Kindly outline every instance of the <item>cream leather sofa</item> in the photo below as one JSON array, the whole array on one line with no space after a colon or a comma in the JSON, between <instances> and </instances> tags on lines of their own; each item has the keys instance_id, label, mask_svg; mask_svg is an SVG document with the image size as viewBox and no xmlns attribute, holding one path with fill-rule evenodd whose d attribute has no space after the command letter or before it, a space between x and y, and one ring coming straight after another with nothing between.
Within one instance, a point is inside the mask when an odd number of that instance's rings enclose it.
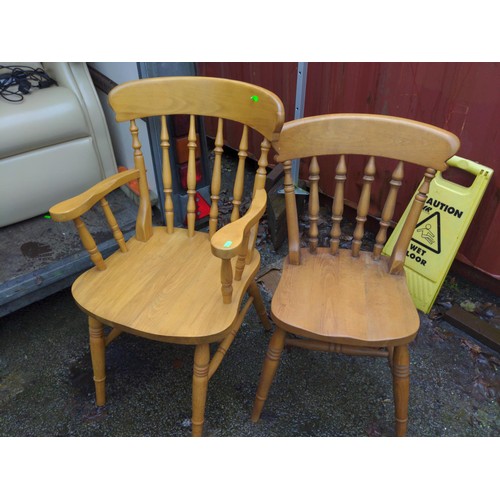
<instances>
[{"instance_id":1,"label":"cream leather sofa","mask_svg":"<svg viewBox=\"0 0 500 500\"><path fill-rule=\"evenodd\" d=\"M26 65L43 68L59 85L43 89L35 89L20 102L12 103L0 98L0 228L44 213L54 204L80 193L102 179L118 172L109 134L100 102L85 63L60 63L0 63L4 65Z\"/></svg>"}]
</instances>

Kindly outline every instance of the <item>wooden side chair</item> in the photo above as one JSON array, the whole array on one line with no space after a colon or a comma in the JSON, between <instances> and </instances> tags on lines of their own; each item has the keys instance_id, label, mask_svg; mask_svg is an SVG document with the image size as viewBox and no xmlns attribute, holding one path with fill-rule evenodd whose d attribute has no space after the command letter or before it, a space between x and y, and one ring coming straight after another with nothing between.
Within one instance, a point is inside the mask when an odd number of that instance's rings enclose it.
<instances>
[{"instance_id":1,"label":"wooden side chair","mask_svg":"<svg viewBox=\"0 0 500 500\"><path fill-rule=\"evenodd\" d=\"M258 421L285 345L349 355L367 355L387 357L392 370L397 436L406 434L409 393L409 360L408 345L415 337L419 328L419 318L407 288L403 267L407 248L426 198L430 183L437 170L443 171L447 168L446 161L459 149L459 140L455 135L433 126L406 119L377 115L355 114L332 114L301 119L285 123L278 142L273 145L278 152L277 161L283 162L289 251L284 263L281 279L272 300L271 315L277 327L271 338L264 363L253 409L252 421ZM423 182L413 202L412 209L390 258L381 255L389 225L394 212L397 193L403 181L403 162L412 163L406 168L426 168ZM396 160L386 201L382 212L373 252L362 251L361 247L370 201L371 185L377 172L375 156ZM351 249L340 248L341 225L344 205L344 185L348 177L346 155L361 155L368 158L364 172ZM335 186L329 249L318 247L319 178L320 172L318 156L335 154L333 164L322 164L323 168L335 168ZM301 248L293 182L291 176L291 159L310 157L309 248Z\"/></svg>"},{"instance_id":2,"label":"wooden side chair","mask_svg":"<svg viewBox=\"0 0 500 500\"><path fill-rule=\"evenodd\" d=\"M55 221L73 221L95 267L82 274L73 284L72 293L78 305L89 317L90 347L98 407L105 404L105 347L123 331L162 342L195 345L192 393L192 435L202 435L208 381L217 369L252 303L266 329L271 328L255 279L261 258L255 247L258 224L266 206L265 178L270 141L277 139L284 120L283 104L275 94L255 85L223 79L200 77L167 77L138 80L119 85L110 92L109 101L119 122L130 121L135 168L109 177L82 194L53 206L49 212ZM153 227L150 198L136 119L160 115L166 227ZM216 117L218 125L215 144L209 223L209 232L195 231L196 189L196 116ZM187 194L187 228L175 227L172 197L172 173L169 158L169 141L167 115L189 114ZM241 123L242 133L232 201L231 223L219 228L218 215L225 119ZM138 179L140 194L135 236L126 242L105 198L107 194L134 179ZM119 248L104 261L81 216L96 203L100 203ZM253 189L251 205L244 215L239 215L244 187L245 159L248 155L249 128L264 136ZM220 343L216 352L210 360L210 343ZM105 324L112 328L108 335L103 334ZM248 291L248 299L242 307L243 298Z\"/></svg>"}]
</instances>

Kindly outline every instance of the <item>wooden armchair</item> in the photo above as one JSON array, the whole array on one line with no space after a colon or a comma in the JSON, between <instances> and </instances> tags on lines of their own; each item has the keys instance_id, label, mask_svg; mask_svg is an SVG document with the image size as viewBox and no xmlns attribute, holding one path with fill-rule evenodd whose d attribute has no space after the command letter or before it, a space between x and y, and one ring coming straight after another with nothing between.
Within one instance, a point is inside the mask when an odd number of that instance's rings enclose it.
<instances>
[{"instance_id":1,"label":"wooden armchair","mask_svg":"<svg viewBox=\"0 0 500 500\"><path fill-rule=\"evenodd\" d=\"M433 126L406 119L376 115L350 114L334 114L306 118L286 123L275 146L278 153L277 160L284 163L286 208L289 245L289 253L284 262L282 275L271 304L271 315L277 326L269 344L255 400L252 418L255 423L259 418L285 345L349 355L367 355L387 357L392 370L397 436L406 434L409 392L409 359L408 346L419 330L419 318L407 288L403 267L407 249L435 171L447 169L446 161L459 149L459 139L452 134ZM390 221L393 215L398 190L403 181L403 161L425 167L424 180L415 198L404 228L390 258L381 255ZM371 185L377 172L375 156L399 160L395 165L373 252L362 251L361 247L370 201ZM344 184L348 177L346 155L363 155L369 158L365 166L351 249L340 248L341 224L344 206ZM318 248L319 177L320 173L318 156L337 154L330 248ZM310 157L309 248L300 248L299 229L293 183L291 177L291 159ZM323 168L335 168L335 165L323 164Z\"/></svg>"},{"instance_id":2,"label":"wooden armchair","mask_svg":"<svg viewBox=\"0 0 500 500\"><path fill-rule=\"evenodd\" d=\"M95 266L79 277L72 286L72 293L78 305L89 317L90 347L98 407L105 404L105 347L122 332L164 342L195 345L193 379L192 435L202 435L208 381L217 369L238 330L252 302L266 330L271 328L259 291L254 279L260 265L260 254L254 249L259 221L266 207L265 178L270 141L276 139L284 120L283 104L277 96L263 88L237 81L200 77L169 77L139 80L116 86L108 97L118 121L130 121L135 169L114 175L80 195L56 205L50 209L53 220L60 221L73 220ZM196 143L195 114L218 118L212 181L209 233L195 231L196 207L196 174L195 157ZM136 124L136 119L160 115L166 227L153 227L146 171ZM172 195L172 173L169 161L169 138L166 116L177 114L189 115L187 200L187 229L174 227ZM218 230L218 209L221 181L221 162L224 142L223 129L224 119L241 122L242 136L232 202L231 222ZM111 191L134 179L138 179L140 195L135 237L126 242L104 197ZM100 204L119 247L118 251L104 261L81 216L96 203ZM264 136L254 184L252 202L245 215L240 216L249 128ZM218 349L210 360L210 345L219 342ZM105 338L104 325L113 327ZM242 301L246 291L250 295L242 308Z\"/></svg>"}]
</instances>

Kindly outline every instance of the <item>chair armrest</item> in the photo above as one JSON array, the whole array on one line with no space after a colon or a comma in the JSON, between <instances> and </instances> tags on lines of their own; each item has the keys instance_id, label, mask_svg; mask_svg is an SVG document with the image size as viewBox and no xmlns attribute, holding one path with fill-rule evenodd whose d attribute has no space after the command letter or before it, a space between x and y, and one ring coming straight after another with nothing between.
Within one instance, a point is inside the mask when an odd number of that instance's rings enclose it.
<instances>
[{"instance_id":1,"label":"chair armrest","mask_svg":"<svg viewBox=\"0 0 500 500\"><path fill-rule=\"evenodd\" d=\"M60 222L72 220L80 216L91 208L96 203L105 196L119 187L139 177L139 170L130 170L124 172L118 173L108 178L101 181L81 194L57 204L50 208L49 212L53 220Z\"/></svg>"},{"instance_id":2,"label":"chair armrest","mask_svg":"<svg viewBox=\"0 0 500 500\"><path fill-rule=\"evenodd\" d=\"M212 254L222 259L230 259L241 254L242 246L245 240L245 236L254 225L258 222L265 211L267 200L267 194L264 188L256 190L249 209L243 217L221 228L212 236L211 240Z\"/></svg>"}]
</instances>

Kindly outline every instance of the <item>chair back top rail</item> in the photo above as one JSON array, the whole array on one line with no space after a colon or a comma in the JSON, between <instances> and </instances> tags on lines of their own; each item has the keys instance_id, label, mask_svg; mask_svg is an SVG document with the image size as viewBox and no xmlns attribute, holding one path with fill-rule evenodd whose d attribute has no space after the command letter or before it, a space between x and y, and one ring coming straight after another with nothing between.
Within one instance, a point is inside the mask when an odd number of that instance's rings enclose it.
<instances>
[{"instance_id":1,"label":"chair back top rail","mask_svg":"<svg viewBox=\"0 0 500 500\"><path fill-rule=\"evenodd\" d=\"M459 140L454 134L434 126L403 118L381 115L357 114L345 113L314 116L291 121L284 124L279 140L273 144L278 153L276 160L280 162L293 159L314 156L345 154L355 154L390 158L412 163L442 171L447 168L446 162L459 148Z\"/></svg>"},{"instance_id":2,"label":"chair back top rail","mask_svg":"<svg viewBox=\"0 0 500 500\"><path fill-rule=\"evenodd\" d=\"M284 107L279 97L269 90L248 83L219 78L203 77L160 77L126 82L116 87L109 93L109 101L116 114L117 122L160 115L191 114L221 118L232 120L245 124L259 132L270 141L277 140L279 132L284 121Z\"/></svg>"}]
</instances>

